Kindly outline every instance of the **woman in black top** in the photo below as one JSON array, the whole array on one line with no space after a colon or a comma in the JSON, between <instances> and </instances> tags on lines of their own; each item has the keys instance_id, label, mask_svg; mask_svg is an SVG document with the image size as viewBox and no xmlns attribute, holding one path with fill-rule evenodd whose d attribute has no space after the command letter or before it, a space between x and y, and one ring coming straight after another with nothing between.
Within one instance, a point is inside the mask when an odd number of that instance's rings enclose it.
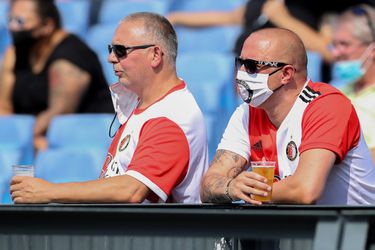
<instances>
[{"instance_id":1,"label":"woman in black top","mask_svg":"<svg viewBox=\"0 0 375 250\"><path fill-rule=\"evenodd\" d=\"M113 108L109 90L99 61L95 53L77 37L64 31L61 27L60 16L53 0L13 0L11 4L9 19L9 26L13 39L13 44L5 53L2 72L0 76L0 114L32 114L37 116L34 131L35 137L34 144L38 150L46 147L44 135L52 118L56 115L67 113L113 113Z\"/></svg>"}]
</instances>

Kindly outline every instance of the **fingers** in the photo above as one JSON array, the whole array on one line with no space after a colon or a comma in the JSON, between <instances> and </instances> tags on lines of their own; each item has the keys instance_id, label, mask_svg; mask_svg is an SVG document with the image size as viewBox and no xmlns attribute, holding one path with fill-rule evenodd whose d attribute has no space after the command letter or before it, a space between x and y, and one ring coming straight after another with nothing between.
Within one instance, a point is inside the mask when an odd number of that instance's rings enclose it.
<instances>
[{"instance_id":1,"label":"fingers","mask_svg":"<svg viewBox=\"0 0 375 250\"><path fill-rule=\"evenodd\" d=\"M32 178L33 177L25 176L14 176L11 180L11 185L17 184L22 182L23 181L28 178Z\"/></svg>"},{"instance_id":2,"label":"fingers","mask_svg":"<svg viewBox=\"0 0 375 250\"><path fill-rule=\"evenodd\" d=\"M246 202L256 205L260 205L263 203L252 198L254 194L255 195L266 197L271 190L270 186L266 184L267 179L262 176L252 172L243 172L234 179L230 184L229 189L231 196L235 199L241 199Z\"/></svg>"}]
</instances>

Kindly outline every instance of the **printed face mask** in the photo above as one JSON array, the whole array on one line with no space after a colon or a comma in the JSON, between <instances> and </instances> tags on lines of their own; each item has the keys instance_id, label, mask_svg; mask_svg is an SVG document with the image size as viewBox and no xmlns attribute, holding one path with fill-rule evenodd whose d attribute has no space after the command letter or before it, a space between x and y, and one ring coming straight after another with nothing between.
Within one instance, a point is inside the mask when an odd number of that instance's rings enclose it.
<instances>
[{"instance_id":1,"label":"printed face mask","mask_svg":"<svg viewBox=\"0 0 375 250\"><path fill-rule=\"evenodd\" d=\"M353 82L359 79L365 74L367 70L363 67L364 63L368 58L372 49L373 49L373 45L370 45L364 52L360 58L360 59L355 60L341 61L334 63L332 71L333 77L333 79L338 80L345 84L352 82Z\"/></svg>"},{"instance_id":2,"label":"printed face mask","mask_svg":"<svg viewBox=\"0 0 375 250\"><path fill-rule=\"evenodd\" d=\"M268 88L268 82L269 74L264 74L258 73L252 74L246 73L248 72L238 70L236 80L239 89L239 93L244 102L248 103L253 107L257 107L263 103L272 95L273 91Z\"/></svg>"}]
</instances>

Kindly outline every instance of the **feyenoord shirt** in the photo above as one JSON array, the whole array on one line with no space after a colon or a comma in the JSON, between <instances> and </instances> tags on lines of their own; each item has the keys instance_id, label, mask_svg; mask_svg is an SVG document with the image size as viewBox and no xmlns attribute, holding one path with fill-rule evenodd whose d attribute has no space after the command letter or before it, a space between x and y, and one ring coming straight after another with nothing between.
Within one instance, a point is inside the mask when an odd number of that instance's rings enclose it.
<instances>
[{"instance_id":1,"label":"feyenoord shirt","mask_svg":"<svg viewBox=\"0 0 375 250\"><path fill-rule=\"evenodd\" d=\"M152 192L145 202L161 202L200 203L200 182L208 167L208 155L206 130L202 114L194 98L183 83L170 90L167 94L145 109L134 109L130 114L115 107L133 98L125 96L120 100L114 100L115 108L122 124L110 146L101 174L101 179L119 175L129 175L146 185ZM117 94L124 95L124 89L120 89ZM122 86L113 86L111 91L116 93L115 89ZM126 107L131 109L132 105Z\"/></svg>"},{"instance_id":2,"label":"feyenoord shirt","mask_svg":"<svg viewBox=\"0 0 375 250\"><path fill-rule=\"evenodd\" d=\"M267 160L276 161L275 181L283 179L293 174L297 168L300 154L309 149L326 149L335 153L337 157L336 161L327 179L324 190L317 204L375 204L375 168L369 151L362 134L358 118L354 108L347 97L330 85L322 83L314 83L307 81L296 101L278 129L272 124L264 110L251 107L244 103L237 108L230 120L218 148L234 152L248 160L261 161L264 156Z\"/></svg>"}]
</instances>

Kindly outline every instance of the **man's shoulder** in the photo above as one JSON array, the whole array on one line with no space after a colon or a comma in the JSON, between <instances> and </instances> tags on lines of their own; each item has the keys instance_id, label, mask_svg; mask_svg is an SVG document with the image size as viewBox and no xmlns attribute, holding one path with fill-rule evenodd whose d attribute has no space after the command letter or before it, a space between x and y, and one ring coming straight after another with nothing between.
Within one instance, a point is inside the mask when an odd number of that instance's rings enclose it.
<instances>
[{"instance_id":1,"label":"man's shoulder","mask_svg":"<svg viewBox=\"0 0 375 250\"><path fill-rule=\"evenodd\" d=\"M323 99L329 99L333 101L335 100L340 101L338 100L351 103L350 102L349 98L342 92L333 86L329 84L322 82L311 82L311 81L306 85L305 90L300 94L302 95L307 93L307 96L312 96L314 100L315 101Z\"/></svg>"}]
</instances>

